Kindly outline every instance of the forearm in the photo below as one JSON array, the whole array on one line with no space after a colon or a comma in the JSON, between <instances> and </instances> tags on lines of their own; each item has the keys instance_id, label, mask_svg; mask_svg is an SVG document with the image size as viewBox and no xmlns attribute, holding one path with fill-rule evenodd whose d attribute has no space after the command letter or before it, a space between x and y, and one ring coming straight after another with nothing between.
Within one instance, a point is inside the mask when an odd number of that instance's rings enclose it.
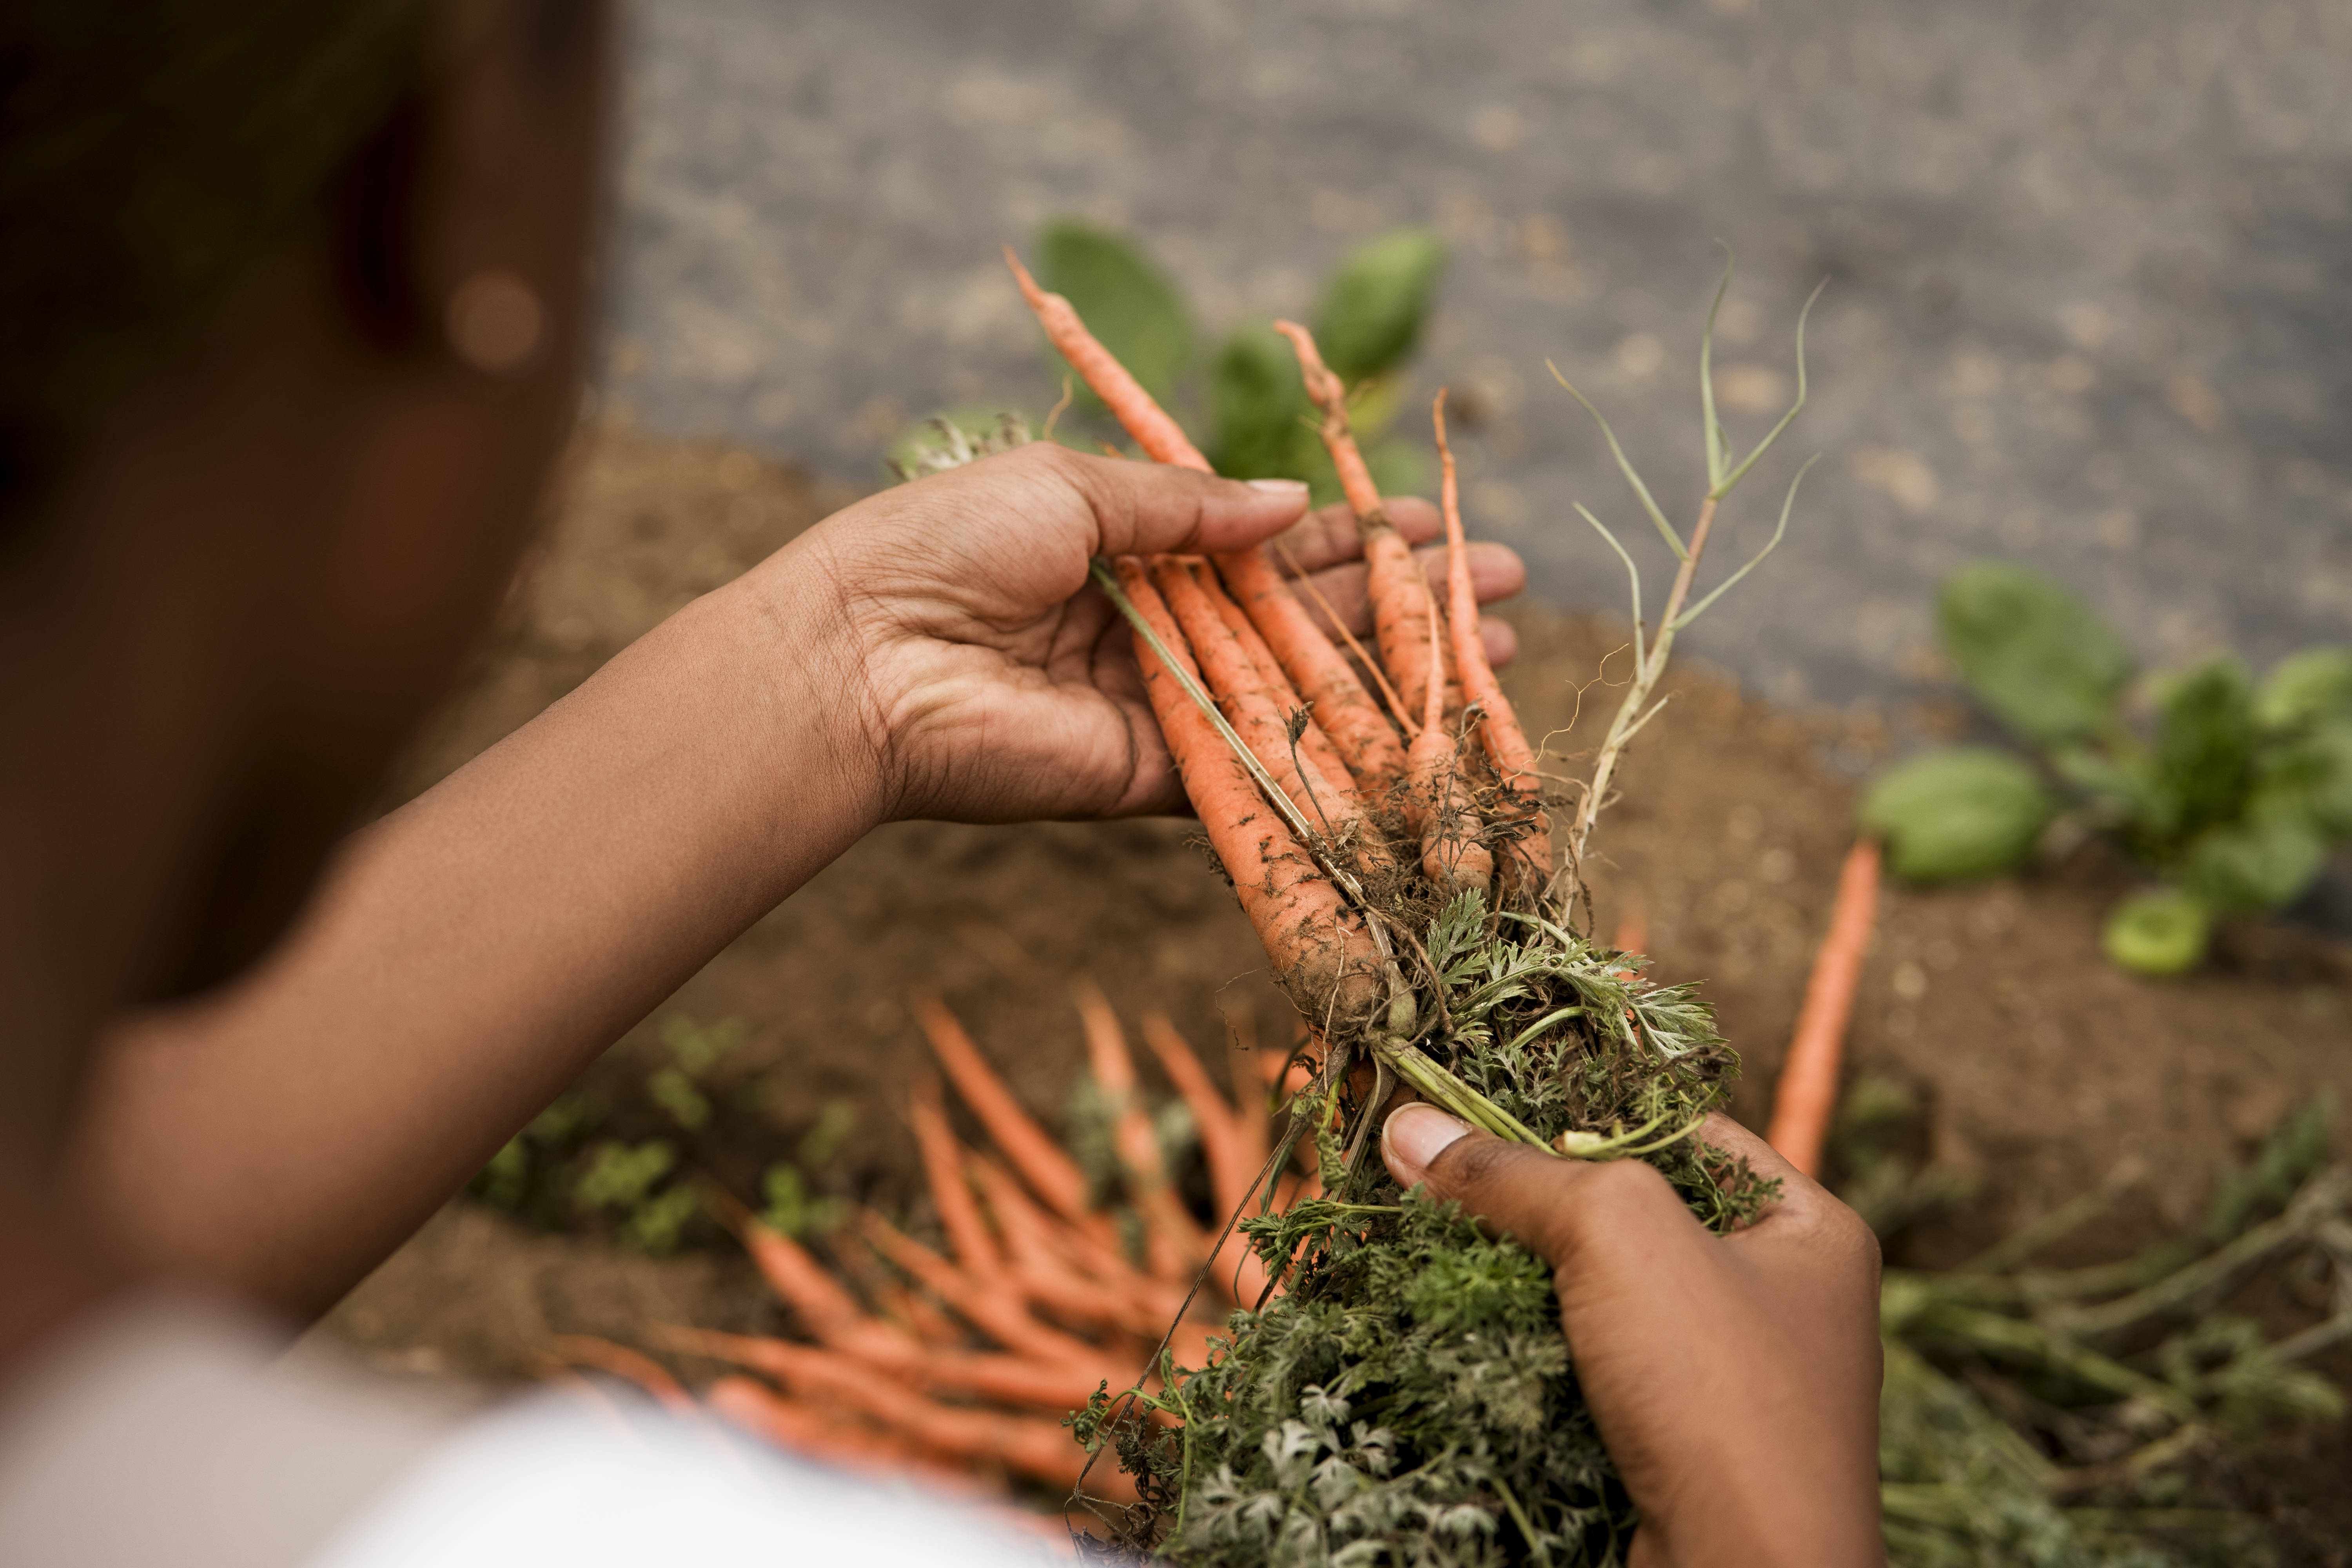
<instances>
[{"instance_id":1,"label":"forearm","mask_svg":"<svg viewBox=\"0 0 2352 1568\"><path fill-rule=\"evenodd\" d=\"M874 825L885 795L861 727L842 710L858 687L826 604L784 562L688 606L530 725L348 844L300 925L263 968L222 996L131 1022L106 1053L89 1098L82 1142L87 1176L139 1252L304 1314L330 1303L391 1250L595 1056L724 946Z\"/></svg>"}]
</instances>

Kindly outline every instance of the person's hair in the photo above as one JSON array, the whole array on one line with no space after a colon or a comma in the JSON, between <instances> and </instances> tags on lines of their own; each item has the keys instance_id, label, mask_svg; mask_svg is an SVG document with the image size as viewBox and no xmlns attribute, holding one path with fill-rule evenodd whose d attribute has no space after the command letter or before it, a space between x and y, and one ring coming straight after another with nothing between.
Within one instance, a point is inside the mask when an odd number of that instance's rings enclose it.
<instances>
[{"instance_id":1,"label":"person's hair","mask_svg":"<svg viewBox=\"0 0 2352 1568\"><path fill-rule=\"evenodd\" d=\"M59 479L103 405L265 253L323 207L355 195L371 165L399 161L441 0L6 0L0 7L0 542ZM371 258L352 255L362 288Z\"/></svg>"}]
</instances>

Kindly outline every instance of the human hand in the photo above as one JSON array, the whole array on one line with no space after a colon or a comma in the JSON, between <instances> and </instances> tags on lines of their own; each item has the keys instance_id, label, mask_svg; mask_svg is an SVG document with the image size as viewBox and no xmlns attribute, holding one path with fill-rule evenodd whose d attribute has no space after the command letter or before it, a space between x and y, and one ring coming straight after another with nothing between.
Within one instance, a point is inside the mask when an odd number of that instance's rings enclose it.
<instances>
[{"instance_id":1,"label":"human hand","mask_svg":"<svg viewBox=\"0 0 2352 1568\"><path fill-rule=\"evenodd\" d=\"M1285 529L1287 552L1352 632L1368 634L1369 615L1354 526L1344 507L1305 514L1306 487L1286 481L1242 482L1037 443L878 494L835 515L753 574L820 572L841 607L841 684L856 709L855 731L878 765L887 816L989 821L1127 816L1181 808L1182 790L1153 720L1124 621L1088 579L1089 557L1104 553L1231 551L1253 546ZM1473 546L1472 576L1482 603L1516 594L1525 578L1517 555L1498 544ZM1433 538L1439 520L1427 504L1404 500L1391 513L1409 540ZM1507 625L1481 622L1491 658L1502 663L1517 647Z\"/></svg>"},{"instance_id":2,"label":"human hand","mask_svg":"<svg viewBox=\"0 0 2352 1568\"><path fill-rule=\"evenodd\" d=\"M1392 1112L1382 1131L1382 1156L1400 1184L1420 1184L1550 1261L1574 1369L1605 1442L1643 1518L1629 1554L1633 1568L1706 1563L1837 1565L1884 1563L1877 1486L1877 1408L1882 1363L1877 1325L1879 1257L1874 1237L1853 1212L1728 1117L1710 1116L1700 1135L1782 1183L1780 1199L1752 1225L1721 1238L1705 1230L1656 1171L1636 1161L1582 1163L1476 1132L1432 1107L1415 1102Z\"/></svg>"}]
</instances>

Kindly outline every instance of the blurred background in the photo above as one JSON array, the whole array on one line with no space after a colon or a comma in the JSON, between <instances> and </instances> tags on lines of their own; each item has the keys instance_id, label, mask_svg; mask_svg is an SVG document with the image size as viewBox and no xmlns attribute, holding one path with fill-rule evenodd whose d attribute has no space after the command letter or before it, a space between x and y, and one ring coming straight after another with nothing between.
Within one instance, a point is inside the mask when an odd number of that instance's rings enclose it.
<instances>
[{"instance_id":1,"label":"blurred background","mask_svg":"<svg viewBox=\"0 0 2352 1568\"><path fill-rule=\"evenodd\" d=\"M2334 0L2214 5L2175 0L1867 4L1861 0L1493 0L1473 6L1408 0L1036 0L1015 7L908 0L670 0L635 7L603 391L606 410L655 433L732 439L864 486L881 482L880 454L918 417L944 407L1045 412L1059 390L998 253L1070 216L1131 237L1191 301L1203 350L1180 381L1196 382L1223 332L1313 307L1320 279L1355 244L1401 225L1433 229L1447 255L1397 430L1421 439L1429 394L1454 386L1471 529L1527 555L1534 599L1556 609L1621 609L1623 573L1570 506L1581 500L1618 529L1664 589L1665 561L1593 426L1545 372L1549 356L1603 407L1673 517L1688 519L1703 480L1695 371L1698 335L1727 240L1741 264L1717 338L1718 388L1735 439L1762 434L1793 391L1795 318L1809 290L1827 279L1810 330L1812 405L1730 505L1727 546L1759 546L1798 461L1821 452L1780 554L1694 633L1693 647L1781 701L1884 705L1937 680L1929 595L1944 570L1985 553L2033 561L2084 592L2153 661L2178 662L2231 643L2261 666L2352 624L2352 8Z\"/></svg>"}]
</instances>

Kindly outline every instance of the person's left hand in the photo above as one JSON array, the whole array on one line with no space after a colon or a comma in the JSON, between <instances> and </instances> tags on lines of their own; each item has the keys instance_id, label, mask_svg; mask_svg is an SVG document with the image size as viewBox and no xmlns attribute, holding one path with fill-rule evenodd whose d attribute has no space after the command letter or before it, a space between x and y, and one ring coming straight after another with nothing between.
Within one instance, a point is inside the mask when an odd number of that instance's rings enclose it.
<instances>
[{"instance_id":1,"label":"person's left hand","mask_svg":"<svg viewBox=\"0 0 2352 1568\"><path fill-rule=\"evenodd\" d=\"M856 710L856 742L869 748L883 779L887 816L991 822L1127 816L1183 809L1183 795L1147 700L1127 626L1087 575L1091 556L1131 552L1218 552L1251 547L1287 528L1285 544L1335 611L1360 637L1368 628L1360 549L1344 507L1306 515L1307 487L1287 481L1235 482L1170 467L1091 456L1038 443L876 495L832 517L753 574L819 574L837 608L845 689ZM1517 593L1525 579L1519 558L1502 545L1472 546L1472 579L1482 604ZM1433 508L1400 500L1391 516L1409 540L1427 541L1440 531ZM1490 658L1501 664L1516 648L1507 626L1481 621Z\"/></svg>"}]
</instances>

